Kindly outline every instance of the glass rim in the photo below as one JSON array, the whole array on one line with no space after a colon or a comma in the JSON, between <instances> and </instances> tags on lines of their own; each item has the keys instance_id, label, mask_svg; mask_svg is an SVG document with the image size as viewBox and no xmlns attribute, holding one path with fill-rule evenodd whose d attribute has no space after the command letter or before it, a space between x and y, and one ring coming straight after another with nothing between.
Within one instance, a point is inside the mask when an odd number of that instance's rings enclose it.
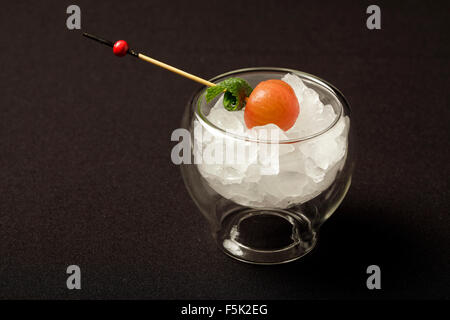
<instances>
[{"instance_id":1,"label":"glass rim","mask_svg":"<svg viewBox=\"0 0 450 320\"><path fill-rule=\"evenodd\" d=\"M274 140L267 140L257 139L250 137L230 132L222 128L217 126L207 119L207 117L201 112L200 105L198 102L203 95L202 93L206 88L206 86L202 86L193 96L190 105L196 102L195 115L198 121L202 123L203 126L208 126L208 128L235 139L253 142L271 144L287 144L307 141L320 136L331 130L338 122L342 116L344 105L350 110L350 106L343 94L334 86L330 83L318 77L308 73L289 68L269 67L252 67L233 70L216 76L207 81L213 82L221 78L239 73L256 71L261 72L281 71L288 73L293 73L318 84L327 89L336 97L339 102L339 108L337 116L329 126L313 134L297 138Z\"/></svg>"}]
</instances>

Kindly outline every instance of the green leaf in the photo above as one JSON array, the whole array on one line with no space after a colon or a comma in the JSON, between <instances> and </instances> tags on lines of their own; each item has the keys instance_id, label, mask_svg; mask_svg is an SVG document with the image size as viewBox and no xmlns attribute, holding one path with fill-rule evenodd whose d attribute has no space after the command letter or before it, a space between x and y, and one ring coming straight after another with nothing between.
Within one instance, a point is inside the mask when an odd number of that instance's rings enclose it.
<instances>
[{"instance_id":1,"label":"green leaf","mask_svg":"<svg viewBox=\"0 0 450 320\"><path fill-rule=\"evenodd\" d=\"M245 80L238 78L229 78L217 84L216 86L210 87L206 90L206 101L209 102L222 92L225 92L223 101L225 109L229 111L233 111L242 109L245 105L245 98L249 96L253 90L250 86Z\"/></svg>"},{"instance_id":2,"label":"green leaf","mask_svg":"<svg viewBox=\"0 0 450 320\"><path fill-rule=\"evenodd\" d=\"M238 103L236 96L233 95L230 91L226 91L224 95L223 104L226 110L227 109L229 111L233 111L237 109L237 101Z\"/></svg>"},{"instance_id":3,"label":"green leaf","mask_svg":"<svg viewBox=\"0 0 450 320\"><path fill-rule=\"evenodd\" d=\"M206 91L206 97L205 95L206 100L208 103L212 100L218 95L226 90L225 88L219 85L215 85L217 86L209 87Z\"/></svg>"}]
</instances>

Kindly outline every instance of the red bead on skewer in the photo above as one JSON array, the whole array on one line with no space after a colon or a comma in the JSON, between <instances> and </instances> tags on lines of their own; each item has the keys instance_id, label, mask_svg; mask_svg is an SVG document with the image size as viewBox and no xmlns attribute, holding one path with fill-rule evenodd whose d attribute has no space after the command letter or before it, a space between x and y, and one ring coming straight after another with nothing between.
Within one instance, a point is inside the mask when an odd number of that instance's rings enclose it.
<instances>
[{"instance_id":1,"label":"red bead on skewer","mask_svg":"<svg viewBox=\"0 0 450 320\"><path fill-rule=\"evenodd\" d=\"M113 47L113 51L116 56L121 57L125 56L127 54L129 47L126 41L122 40L118 40L114 45Z\"/></svg>"}]
</instances>

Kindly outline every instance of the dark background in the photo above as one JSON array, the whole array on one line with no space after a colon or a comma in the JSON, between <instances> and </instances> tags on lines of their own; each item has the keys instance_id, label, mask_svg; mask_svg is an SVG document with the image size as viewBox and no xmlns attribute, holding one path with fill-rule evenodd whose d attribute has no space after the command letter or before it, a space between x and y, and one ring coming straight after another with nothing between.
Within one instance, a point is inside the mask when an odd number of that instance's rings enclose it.
<instances>
[{"instance_id":1,"label":"dark background","mask_svg":"<svg viewBox=\"0 0 450 320\"><path fill-rule=\"evenodd\" d=\"M0 8L1 61L0 86L0 298L243 299L394 298L449 298L449 86L449 2L374 2L382 8L382 30L369 31L366 27L366 9L372 2L340 1L145 1L132 1L9 1ZM220 252L213 243L207 224L185 190L178 167L170 162L171 132L178 127L186 103L198 84L130 57L118 59L110 49L80 36L83 30L114 40L126 39L131 46L165 62L206 78L234 69L255 66L279 66L310 72L334 84L346 95L352 107L352 121L357 130L359 155L351 189L343 203L322 229L317 249L301 260L281 266L253 266L234 261ZM366 288L366 268L373 263L382 267L382 290L370 291ZM72 263L82 267L82 291L66 289L66 267ZM82 7L81 31L66 29L66 7L71 4Z\"/></svg>"}]
</instances>

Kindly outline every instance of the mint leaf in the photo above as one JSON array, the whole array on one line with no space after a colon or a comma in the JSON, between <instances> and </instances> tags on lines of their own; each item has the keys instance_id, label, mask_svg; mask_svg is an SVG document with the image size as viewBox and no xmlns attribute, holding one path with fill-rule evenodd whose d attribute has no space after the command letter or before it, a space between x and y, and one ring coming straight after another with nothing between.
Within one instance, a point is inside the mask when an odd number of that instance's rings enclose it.
<instances>
[{"instance_id":1,"label":"mint leaf","mask_svg":"<svg viewBox=\"0 0 450 320\"><path fill-rule=\"evenodd\" d=\"M237 102L237 97L233 95L230 91L226 91L224 95L223 104L226 110L227 109L229 111L233 111L237 109L237 105L238 101Z\"/></svg>"},{"instance_id":2,"label":"mint leaf","mask_svg":"<svg viewBox=\"0 0 450 320\"><path fill-rule=\"evenodd\" d=\"M206 95L205 97L207 102L209 102L215 98L218 95L226 90L225 88L220 85L215 85L217 86L209 87L206 91Z\"/></svg>"},{"instance_id":3,"label":"mint leaf","mask_svg":"<svg viewBox=\"0 0 450 320\"><path fill-rule=\"evenodd\" d=\"M245 80L238 78L229 78L217 84L216 86L210 87L206 90L206 101L209 102L222 92L225 92L223 101L225 109L229 111L233 111L242 109L245 105L245 98L249 96L253 90L250 86Z\"/></svg>"}]
</instances>

